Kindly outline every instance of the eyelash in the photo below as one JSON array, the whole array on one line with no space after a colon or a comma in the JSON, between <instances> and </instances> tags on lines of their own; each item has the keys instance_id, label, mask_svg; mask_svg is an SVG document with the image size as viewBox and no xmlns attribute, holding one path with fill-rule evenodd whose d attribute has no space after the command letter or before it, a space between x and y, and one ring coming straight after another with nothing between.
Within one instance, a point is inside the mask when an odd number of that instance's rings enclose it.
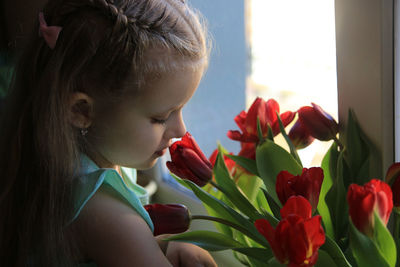
<instances>
[{"instance_id":1,"label":"eyelash","mask_svg":"<svg viewBox=\"0 0 400 267\"><path fill-rule=\"evenodd\" d=\"M165 119L160 119L152 118L152 123L160 124L164 125L165 124L167 120Z\"/></svg>"}]
</instances>

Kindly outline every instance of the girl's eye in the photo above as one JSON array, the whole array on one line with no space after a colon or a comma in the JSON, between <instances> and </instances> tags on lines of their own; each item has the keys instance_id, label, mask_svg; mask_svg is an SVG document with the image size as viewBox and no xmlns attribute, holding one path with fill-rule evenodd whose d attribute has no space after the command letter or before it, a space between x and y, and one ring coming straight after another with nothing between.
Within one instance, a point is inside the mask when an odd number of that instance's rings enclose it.
<instances>
[{"instance_id":1,"label":"girl's eye","mask_svg":"<svg viewBox=\"0 0 400 267\"><path fill-rule=\"evenodd\" d=\"M151 121L152 123L161 124L165 124L167 120L168 119L162 119L152 118Z\"/></svg>"}]
</instances>

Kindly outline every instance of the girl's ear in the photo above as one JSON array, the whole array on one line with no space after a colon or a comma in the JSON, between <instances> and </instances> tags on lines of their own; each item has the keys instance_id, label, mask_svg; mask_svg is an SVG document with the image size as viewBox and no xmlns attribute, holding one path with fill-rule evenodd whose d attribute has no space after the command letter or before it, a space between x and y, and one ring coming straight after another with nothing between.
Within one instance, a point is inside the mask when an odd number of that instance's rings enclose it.
<instances>
[{"instance_id":1,"label":"girl's ear","mask_svg":"<svg viewBox=\"0 0 400 267\"><path fill-rule=\"evenodd\" d=\"M71 96L69 104L69 115L71 124L76 127L81 129L85 129L89 127L92 123L93 115L93 99L86 94L81 92L74 92Z\"/></svg>"}]
</instances>

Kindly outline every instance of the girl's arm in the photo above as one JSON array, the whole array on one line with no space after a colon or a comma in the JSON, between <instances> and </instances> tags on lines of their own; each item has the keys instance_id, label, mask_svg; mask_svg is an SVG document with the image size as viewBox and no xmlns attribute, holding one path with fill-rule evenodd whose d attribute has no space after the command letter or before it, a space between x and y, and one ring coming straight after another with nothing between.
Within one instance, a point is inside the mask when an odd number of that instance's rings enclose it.
<instances>
[{"instance_id":1,"label":"girl's arm","mask_svg":"<svg viewBox=\"0 0 400 267\"><path fill-rule=\"evenodd\" d=\"M79 236L79 247L83 255L88 259L93 261L100 267L126 267L136 266L157 267L172 266L164 255L146 222L130 207L122 201L116 198L105 191L100 189L87 203L78 218L74 223L74 227Z\"/></svg>"},{"instance_id":2,"label":"girl's arm","mask_svg":"<svg viewBox=\"0 0 400 267\"><path fill-rule=\"evenodd\" d=\"M158 267L170 266L191 267L203 266L206 267L213 267L217 266L210 254L206 251L197 246L191 244L178 242L167 242L163 240L170 235L159 235L155 239L147 224L130 206L115 196L106 188L101 188L87 203L73 226L76 230L78 234L80 249L84 258L92 260L100 267L131 267L135 266Z\"/></svg>"}]
</instances>

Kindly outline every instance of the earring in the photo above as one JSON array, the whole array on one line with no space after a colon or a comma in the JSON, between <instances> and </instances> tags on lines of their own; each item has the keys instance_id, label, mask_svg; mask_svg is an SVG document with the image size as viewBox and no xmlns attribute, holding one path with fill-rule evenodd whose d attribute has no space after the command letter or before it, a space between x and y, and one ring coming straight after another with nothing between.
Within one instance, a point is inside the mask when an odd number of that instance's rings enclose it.
<instances>
[{"instance_id":1,"label":"earring","mask_svg":"<svg viewBox=\"0 0 400 267\"><path fill-rule=\"evenodd\" d=\"M82 136L86 136L86 135L88 132L87 128L84 128L80 129L80 131Z\"/></svg>"}]
</instances>

